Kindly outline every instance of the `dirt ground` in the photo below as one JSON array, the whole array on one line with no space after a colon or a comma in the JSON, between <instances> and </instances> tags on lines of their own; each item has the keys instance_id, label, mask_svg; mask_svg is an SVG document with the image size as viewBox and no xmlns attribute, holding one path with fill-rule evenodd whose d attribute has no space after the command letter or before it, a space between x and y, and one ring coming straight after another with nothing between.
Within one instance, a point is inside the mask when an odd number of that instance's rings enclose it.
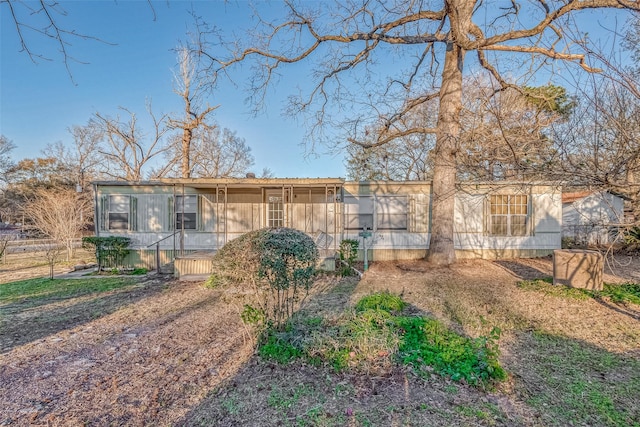
<instances>
[{"instance_id":1,"label":"dirt ground","mask_svg":"<svg viewBox=\"0 0 640 427\"><path fill-rule=\"evenodd\" d=\"M347 306L361 296L380 289L397 293L416 308L473 337L486 333L493 326L500 326L505 332L500 342L502 362L513 378L493 394L441 380L419 380L399 371L386 378L340 375L303 366L294 370L258 361L253 355L254 345L239 318L241 305L216 290L206 289L198 283L183 283L151 274L130 290L94 295L95 301L59 301L22 311L16 306L4 309L4 321L19 322L23 329L0 330L3 345L0 357L0 425L40 425L61 426L96 425L430 425L549 425L551 419L523 403L541 380L526 368L537 356L532 335L521 331L544 330L613 354L640 359L640 312L637 306L621 306L602 301L572 301L527 293L514 286L517 281L551 275L551 259L463 262L449 268L434 268L424 261L373 263L360 282L326 278L307 308L318 313ZM66 324L59 322L45 333L30 329L28 319L37 316L59 316L61 304L68 310L97 306L96 317L82 316ZM615 261L607 281L639 280L640 261L623 257ZM286 401L304 406L310 421L305 424L298 423ZM620 370L611 381L637 379L637 373ZM469 411L489 416L469 418ZM298 400L285 400L288 392Z\"/></svg>"}]
</instances>

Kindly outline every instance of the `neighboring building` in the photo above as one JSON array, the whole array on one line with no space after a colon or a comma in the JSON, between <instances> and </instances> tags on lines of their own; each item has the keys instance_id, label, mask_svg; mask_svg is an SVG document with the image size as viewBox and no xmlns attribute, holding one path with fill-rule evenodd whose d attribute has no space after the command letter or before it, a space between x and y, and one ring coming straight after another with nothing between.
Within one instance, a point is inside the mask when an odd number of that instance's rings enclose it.
<instances>
[{"instance_id":1,"label":"neighboring building","mask_svg":"<svg viewBox=\"0 0 640 427\"><path fill-rule=\"evenodd\" d=\"M577 245L599 245L611 243L616 235L617 226L624 224L624 199L607 191L583 191L562 193L562 238L571 240Z\"/></svg>"},{"instance_id":2,"label":"neighboring building","mask_svg":"<svg viewBox=\"0 0 640 427\"><path fill-rule=\"evenodd\" d=\"M252 230L268 227L291 227L302 231L314 238L328 264L332 262L341 240L349 238L363 240L359 235L365 228L372 233L366 242L370 260L414 259L424 257L429 245L431 222L431 184L427 182L350 182L335 178L297 179L167 179L139 183L117 182L95 182L97 232L98 236L123 235L133 238L133 252L129 259L130 264L154 268L158 254L162 265L171 261L178 255L216 250L232 239ZM455 248L459 258L529 257L546 255L559 248L561 240L561 190L549 185L476 183L460 185L455 197Z\"/></svg>"}]
</instances>

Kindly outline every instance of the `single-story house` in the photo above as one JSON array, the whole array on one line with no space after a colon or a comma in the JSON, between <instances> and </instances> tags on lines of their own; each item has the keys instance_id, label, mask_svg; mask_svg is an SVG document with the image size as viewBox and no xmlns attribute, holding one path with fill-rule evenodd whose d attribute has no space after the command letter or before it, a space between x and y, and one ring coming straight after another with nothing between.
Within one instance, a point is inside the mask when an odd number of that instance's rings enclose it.
<instances>
[{"instance_id":1,"label":"single-story house","mask_svg":"<svg viewBox=\"0 0 640 427\"><path fill-rule=\"evenodd\" d=\"M343 239L357 239L367 247L369 260L417 259L425 256L430 241L432 188L430 182L415 181L401 182L374 181L368 182L350 182L339 178L285 179L259 178L225 179L196 178L192 179L166 179L142 182L94 182L96 231L99 236L120 235L132 238L132 251L127 262L133 265L154 268L158 262L165 264L176 259L176 270L182 258L197 258L198 254L215 252L227 242L249 231L267 227L291 227L305 232L315 240L320 250L321 257L329 268ZM546 255L561 247L561 188L549 184L513 183L460 183L455 195L455 246L458 258L534 257ZM372 233L365 243L360 234L364 229Z\"/></svg>"},{"instance_id":2,"label":"single-story house","mask_svg":"<svg viewBox=\"0 0 640 427\"><path fill-rule=\"evenodd\" d=\"M562 194L562 237L581 245L598 245L611 243L616 234L616 227L624 223L624 199L607 191L582 191L580 192L567 192Z\"/></svg>"}]
</instances>

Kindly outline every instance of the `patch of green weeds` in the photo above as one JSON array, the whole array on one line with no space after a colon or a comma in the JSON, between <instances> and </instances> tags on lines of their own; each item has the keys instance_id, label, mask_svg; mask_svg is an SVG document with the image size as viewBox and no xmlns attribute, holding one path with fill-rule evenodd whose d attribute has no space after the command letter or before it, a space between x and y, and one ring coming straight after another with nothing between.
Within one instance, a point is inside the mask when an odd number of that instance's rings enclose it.
<instances>
[{"instance_id":1,"label":"patch of green weeds","mask_svg":"<svg viewBox=\"0 0 640 427\"><path fill-rule=\"evenodd\" d=\"M467 417L479 419L483 420L488 418L488 414L484 411L478 408L471 406L463 406L461 405L456 407L456 411Z\"/></svg>"},{"instance_id":2,"label":"patch of green weeds","mask_svg":"<svg viewBox=\"0 0 640 427\"><path fill-rule=\"evenodd\" d=\"M523 290L536 291L541 292L547 295L572 299L585 300L593 297L588 290L569 287L562 285L553 285L552 279L537 279L535 280L529 280L518 282L517 286Z\"/></svg>"},{"instance_id":3,"label":"patch of green weeds","mask_svg":"<svg viewBox=\"0 0 640 427\"><path fill-rule=\"evenodd\" d=\"M396 363L412 366L418 373L429 375L433 372L456 380L483 387L506 378L506 373L499 363L497 342L501 331L495 327L488 336L473 339L462 336L450 330L437 320L424 317L401 315L407 304L399 297L386 292L363 297L354 308L329 324L325 324L321 319L298 316L294 316L283 333L268 328L263 335L258 351L263 358L287 364L300 356L313 364L325 363L338 372L348 370L374 372L383 372Z\"/></svg>"},{"instance_id":4,"label":"patch of green weeds","mask_svg":"<svg viewBox=\"0 0 640 427\"><path fill-rule=\"evenodd\" d=\"M232 415L236 415L240 412L241 408L241 404L238 399L237 397L230 397L226 399L224 399L221 403L222 407L228 414Z\"/></svg>"},{"instance_id":5,"label":"patch of green weeds","mask_svg":"<svg viewBox=\"0 0 640 427\"><path fill-rule=\"evenodd\" d=\"M422 317L400 317L396 320L398 325L403 331L403 336L399 348L398 356L402 363L413 367L419 372L424 372L423 367L428 365L437 373L451 378L456 381L463 380L472 385L484 385L494 381L500 381L506 379L506 373L499 363L498 358L499 352L497 342L500 336L499 328L493 328L488 337L480 337L475 339L467 338L449 330L439 321Z\"/></svg>"},{"instance_id":6,"label":"patch of green weeds","mask_svg":"<svg viewBox=\"0 0 640 427\"><path fill-rule=\"evenodd\" d=\"M298 348L291 343L290 337L288 332L281 333L273 329L267 329L264 333L261 343L258 348L258 353L263 359L275 361L282 364L286 364L297 358L301 357L303 353L301 349Z\"/></svg>"},{"instance_id":7,"label":"patch of green weeds","mask_svg":"<svg viewBox=\"0 0 640 427\"><path fill-rule=\"evenodd\" d=\"M602 291L595 291L570 287L562 285L552 285L552 279L537 279L518 282L517 286L524 290L537 291L552 296L582 300L606 297L610 298L613 303L621 303L628 302L640 305L640 284L631 282L619 284L612 284L604 283Z\"/></svg>"},{"instance_id":8,"label":"patch of green weeds","mask_svg":"<svg viewBox=\"0 0 640 427\"><path fill-rule=\"evenodd\" d=\"M609 284L605 283L602 290L599 295L609 297L613 303L628 302L635 304L640 305L640 283L632 283L617 284Z\"/></svg>"},{"instance_id":9,"label":"patch of green weeds","mask_svg":"<svg viewBox=\"0 0 640 427\"><path fill-rule=\"evenodd\" d=\"M380 310L390 313L399 313L403 311L407 304L398 296L387 292L375 293L364 297L358 301L355 307L357 312L362 312L367 310L371 310L375 311Z\"/></svg>"},{"instance_id":10,"label":"patch of green weeds","mask_svg":"<svg viewBox=\"0 0 640 427\"><path fill-rule=\"evenodd\" d=\"M445 386L444 391L449 394L454 394L452 395L458 394L459 390L459 387L455 385L451 384Z\"/></svg>"},{"instance_id":11,"label":"patch of green weeds","mask_svg":"<svg viewBox=\"0 0 640 427\"><path fill-rule=\"evenodd\" d=\"M302 397L311 395L313 391L312 387L306 384L299 384L291 390L272 389L267 399L267 404L272 408L284 410L297 406Z\"/></svg>"}]
</instances>

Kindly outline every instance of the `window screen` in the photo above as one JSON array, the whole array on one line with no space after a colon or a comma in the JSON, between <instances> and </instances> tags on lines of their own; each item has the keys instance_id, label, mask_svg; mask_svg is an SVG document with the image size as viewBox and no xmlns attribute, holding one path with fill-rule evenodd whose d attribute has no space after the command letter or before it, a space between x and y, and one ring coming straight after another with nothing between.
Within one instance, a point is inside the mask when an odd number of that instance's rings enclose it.
<instances>
[{"instance_id":1,"label":"window screen","mask_svg":"<svg viewBox=\"0 0 640 427\"><path fill-rule=\"evenodd\" d=\"M183 229L197 229L197 195L177 195L175 201L176 199L175 213L176 211L176 230Z\"/></svg>"},{"instance_id":2,"label":"window screen","mask_svg":"<svg viewBox=\"0 0 640 427\"><path fill-rule=\"evenodd\" d=\"M377 198L376 203L377 219L377 228L381 230L407 230L408 200L407 196L382 196Z\"/></svg>"},{"instance_id":3,"label":"window screen","mask_svg":"<svg viewBox=\"0 0 640 427\"><path fill-rule=\"evenodd\" d=\"M344 228L351 230L361 230L366 227L368 229L373 229L373 196L345 196L344 200L345 220Z\"/></svg>"},{"instance_id":4,"label":"window screen","mask_svg":"<svg viewBox=\"0 0 640 427\"><path fill-rule=\"evenodd\" d=\"M490 199L490 234L497 236L523 236L527 234L527 220L529 212L528 205L528 195L492 195Z\"/></svg>"},{"instance_id":5,"label":"window screen","mask_svg":"<svg viewBox=\"0 0 640 427\"><path fill-rule=\"evenodd\" d=\"M108 225L108 230L129 230L130 203L130 197L127 195L110 195L109 198Z\"/></svg>"}]
</instances>

